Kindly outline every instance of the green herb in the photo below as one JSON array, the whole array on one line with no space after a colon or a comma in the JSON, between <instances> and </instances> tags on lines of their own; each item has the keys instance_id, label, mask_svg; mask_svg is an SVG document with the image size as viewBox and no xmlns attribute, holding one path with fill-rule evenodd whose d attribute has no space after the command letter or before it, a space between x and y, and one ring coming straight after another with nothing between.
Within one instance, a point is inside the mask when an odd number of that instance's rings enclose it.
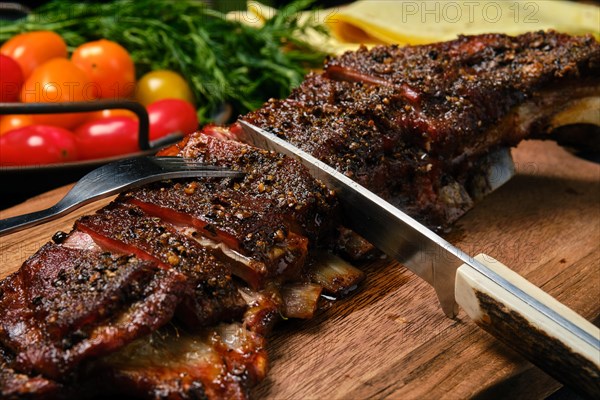
<instances>
[{"instance_id":1,"label":"green herb","mask_svg":"<svg viewBox=\"0 0 600 400\"><path fill-rule=\"evenodd\" d=\"M301 82L308 68L321 66L325 54L299 39L308 29L324 30L310 18L300 21L298 12L310 6L312 0L299 0L283 8L260 28L251 27L238 21L227 20L225 15L207 7L202 2L193 0L114 0L108 3L78 2L67 0L56 0L45 5L23 19L12 22L3 21L0 31L0 43L18 33L36 30L53 30L63 37L71 50L84 42L105 38L119 43L129 51L135 63L138 77L151 70L168 69L177 71L187 78L196 97L200 119L206 121L224 103L232 104L235 113L242 113L258 108L271 97L286 97L292 88Z\"/></svg>"}]
</instances>

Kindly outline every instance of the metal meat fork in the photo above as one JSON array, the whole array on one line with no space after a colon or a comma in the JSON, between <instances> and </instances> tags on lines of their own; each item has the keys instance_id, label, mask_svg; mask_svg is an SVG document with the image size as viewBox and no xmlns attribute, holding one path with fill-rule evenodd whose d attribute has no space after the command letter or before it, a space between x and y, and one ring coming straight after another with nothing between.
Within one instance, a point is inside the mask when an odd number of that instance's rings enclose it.
<instances>
[{"instance_id":1,"label":"metal meat fork","mask_svg":"<svg viewBox=\"0 0 600 400\"><path fill-rule=\"evenodd\" d=\"M238 177L243 176L243 172L235 171L222 167L206 165L192 160L179 157L142 157L123 160L104 165L92 171L79 180L73 187L58 203L47 209L5 219L0 221L0 236L11 233L52 220L69 213L86 204L121 192L125 190L156 181L177 178L206 177Z\"/></svg>"}]
</instances>

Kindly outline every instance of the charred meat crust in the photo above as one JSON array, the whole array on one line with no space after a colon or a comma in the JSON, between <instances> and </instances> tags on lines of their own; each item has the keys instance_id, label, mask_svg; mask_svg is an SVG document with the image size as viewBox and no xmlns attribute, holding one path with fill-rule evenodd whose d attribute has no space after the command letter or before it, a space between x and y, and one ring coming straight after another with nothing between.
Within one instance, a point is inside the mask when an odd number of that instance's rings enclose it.
<instances>
[{"instance_id":1,"label":"charred meat crust","mask_svg":"<svg viewBox=\"0 0 600 400\"><path fill-rule=\"evenodd\" d=\"M220 335L224 340L210 339L204 347L218 355L217 359L189 361L195 347L183 348L179 361L168 368L159 367L171 350L175 351L181 344L176 332L184 332L176 320L175 331L166 335L163 350L154 353L155 358L135 354L122 347L129 343L145 343L147 338L131 335L118 342L100 343L95 349L77 357L70 348L82 345L78 334L98 322L91 317L80 323L76 314L70 316L74 321L55 334L56 344L44 332L32 328L32 337L11 341L11 335L0 335L0 343L16 355L10 366L18 374L33 379L38 372L49 378L55 377L81 394L100 370L113 384L115 393L152 397L166 390L173 396L195 396L244 398L250 384L263 378L266 372L266 355L263 349L263 338L280 315L280 302L276 282L297 276L300 270L289 276L283 265L294 264L296 269L303 266L309 239L316 240L335 224L336 199L324 186L314 180L298 164L278 155L233 142L227 143L198 134L185 141L190 145L185 150L222 160L221 165L230 165L248 172L242 180L223 179L189 180L152 185L122 196L96 213L79 219L70 235L57 235L57 244L50 244L43 248L12 277L3 281L2 301L28 297L10 293L10 288L23 292L30 291L29 280L21 279L35 261L37 270L48 269L47 276L59 275L68 281L62 288L62 296L68 298L76 276L89 277L92 273L79 273L81 263L88 269L99 269L92 261L102 257L112 260L133 260L153 271L148 277L142 276L135 280L143 287L151 277L176 276L178 285L172 306L137 316L136 322L147 324L144 333L155 332L160 325L144 320L152 315L166 315L165 322L175 314L192 334L190 344L204 325L212 337ZM211 232L224 231L231 239L228 243L258 260L273 249L284 249L283 255L270 264L261 278L270 287L257 292L248 289L242 297L231 277L231 263L225 265L214 256L214 251L191 234L189 220L180 221L172 215L180 210L198 217L213 227L200 233L212 238ZM127 313L128 304L105 303L88 293L90 307L82 315ZM238 336L210 330L209 326L231 320L243 322ZM1 322L7 326L0 333L15 331L10 321L30 318L29 324L37 326L40 322L30 315L19 315ZM39 343L38 359L17 362L28 355L24 342ZM262 245L248 241L248 234L268 239ZM115 282L115 290L130 290L125 283ZM146 343L141 347L150 351L156 343ZM26 310L29 305L21 300L18 310ZM242 347L227 348L233 339ZM72 374L76 366L83 368L84 373ZM66 339L74 342L64 348L60 347ZM103 356L87 363L91 355ZM47 252L60 254L50 258ZM53 327L42 327L53 333ZM9 310L9 303L0 303ZM221 242L224 234L215 238Z\"/></svg>"},{"instance_id":2,"label":"charred meat crust","mask_svg":"<svg viewBox=\"0 0 600 400\"><path fill-rule=\"evenodd\" d=\"M262 150L235 141L215 139L200 132L189 137L174 150L167 150L169 154L192 158L211 165L220 165L246 172L241 179L189 180L156 184L132 191L123 197L123 201L131 202L149 213L176 224L194 227L199 235L222 243L252 260L254 272L246 268L236 269L235 273L256 289L261 288L268 279L288 280L297 278L301 272L309 245L327 246L337 223L337 203L333 194L319 182L313 179L299 163L275 153Z\"/></svg>"},{"instance_id":3,"label":"charred meat crust","mask_svg":"<svg viewBox=\"0 0 600 400\"><path fill-rule=\"evenodd\" d=\"M396 46L376 47L369 51L364 49L329 60L326 64L326 72L332 69L347 69L383 80L393 87L408 86L417 95L410 99L399 90L394 90L415 113L415 118L408 118L409 123L415 124L420 116L426 124L418 126L426 138L426 147L430 147L430 152L452 159L463 153L464 149L487 145L485 133L515 107L533 97L541 90L552 89L560 82L564 88L566 82L596 77L600 66L600 45L591 37L574 37L553 32L535 32L514 37L498 34L463 37L453 41L430 45L400 48ZM514 145L524 137L506 135L501 138L504 145Z\"/></svg>"}]
</instances>

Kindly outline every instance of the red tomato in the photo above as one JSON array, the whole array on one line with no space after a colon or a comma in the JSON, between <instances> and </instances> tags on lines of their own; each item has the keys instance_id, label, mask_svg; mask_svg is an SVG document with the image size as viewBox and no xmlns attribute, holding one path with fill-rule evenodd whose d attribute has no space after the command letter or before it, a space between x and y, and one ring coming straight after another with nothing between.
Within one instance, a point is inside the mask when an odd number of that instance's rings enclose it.
<instances>
[{"instance_id":1,"label":"red tomato","mask_svg":"<svg viewBox=\"0 0 600 400\"><path fill-rule=\"evenodd\" d=\"M6 55L0 54L0 102L14 102L18 101L21 88L24 81L22 71L18 63Z\"/></svg>"},{"instance_id":2,"label":"red tomato","mask_svg":"<svg viewBox=\"0 0 600 400\"><path fill-rule=\"evenodd\" d=\"M162 99L151 104L146 108L149 116L150 128L149 136L151 140L155 140L170 133L179 132L186 135L192 133L198 129L199 121L195 109L189 102L178 99Z\"/></svg>"},{"instance_id":3,"label":"red tomato","mask_svg":"<svg viewBox=\"0 0 600 400\"><path fill-rule=\"evenodd\" d=\"M21 101L26 103L37 102L62 102L92 100L97 98L97 89L90 81L85 72L66 59L60 58L55 58L39 66L26 81L21 91ZM46 114L34 115L34 121L39 124L54 125L66 128L72 128L83 122L89 116L85 113L57 113L55 114Z\"/></svg>"},{"instance_id":4,"label":"red tomato","mask_svg":"<svg viewBox=\"0 0 600 400\"><path fill-rule=\"evenodd\" d=\"M3 44L0 50L1 53L12 58L20 65L24 79L27 79L36 67L53 58L67 58L67 47L65 42L62 37L55 33L50 31L34 31L16 35Z\"/></svg>"},{"instance_id":5,"label":"red tomato","mask_svg":"<svg viewBox=\"0 0 600 400\"><path fill-rule=\"evenodd\" d=\"M115 116L86 123L78 127L75 131L80 159L92 159L108 157L135 152L139 150L138 143L138 122L131 118L119 116Z\"/></svg>"},{"instance_id":6,"label":"red tomato","mask_svg":"<svg viewBox=\"0 0 600 400\"><path fill-rule=\"evenodd\" d=\"M33 125L16 129L8 132L0 137L0 165L6 166L27 165L39 165L57 163L71 161L77 159L77 151L75 137L70 131L59 127L40 125Z\"/></svg>"},{"instance_id":7,"label":"red tomato","mask_svg":"<svg viewBox=\"0 0 600 400\"><path fill-rule=\"evenodd\" d=\"M104 39L86 43L78 47L73 53L71 60L74 64L86 72L91 80L98 85L100 98L127 98L133 93L135 86L135 69L133 61L126 49L117 43Z\"/></svg>"}]
</instances>

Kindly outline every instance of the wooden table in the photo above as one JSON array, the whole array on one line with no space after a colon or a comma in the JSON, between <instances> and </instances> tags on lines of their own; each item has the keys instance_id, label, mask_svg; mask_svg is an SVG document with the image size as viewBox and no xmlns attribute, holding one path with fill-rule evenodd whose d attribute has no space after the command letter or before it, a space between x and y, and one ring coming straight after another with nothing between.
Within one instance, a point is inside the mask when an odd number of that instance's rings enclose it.
<instances>
[{"instance_id":1,"label":"wooden table","mask_svg":"<svg viewBox=\"0 0 600 400\"><path fill-rule=\"evenodd\" d=\"M271 370L267 379L254 390L254 398L281 399L319 399L444 398L491 397L544 398L558 389L560 384L479 329L462 312L456 320L447 319L438 306L434 291L402 267L387 259L381 259L364 266L369 276L361 290L349 298L337 302L310 321L285 321L276 329L270 343ZM553 142L523 142L514 152L518 175L483 201L457 223L447 239L470 254L484 252L503 262L596 324L600 324L600 166L573 156ZM27 231L0 238L0 278L15 270L58 229L68 230L77 216L100 207L101 203L96 203L60 220ZM1 218L45 207L57 201L67 189L62 188L29 200L22 204L0 212Z\"/></svg>"}]
</instances>

